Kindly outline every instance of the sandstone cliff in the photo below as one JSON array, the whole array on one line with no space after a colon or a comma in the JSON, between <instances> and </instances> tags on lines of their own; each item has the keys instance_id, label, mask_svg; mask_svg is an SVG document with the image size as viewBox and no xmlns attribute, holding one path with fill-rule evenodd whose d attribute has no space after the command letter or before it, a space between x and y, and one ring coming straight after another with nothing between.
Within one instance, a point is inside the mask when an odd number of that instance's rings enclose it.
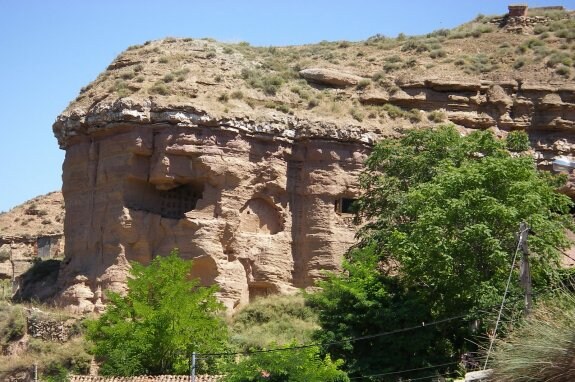
<instances>
[{"instance_id":1,"label":"sandstone cliff","mask_svg":"<svg viewBox=\"0 0 575 382\"><path fill-rule=\"evenodd\" d=\"M62 258L64 254L64 240L63 236L64 208L63 198L61 192L53 192L35 198L0 215L0 280L8 280L13 283L13 287L17 289L21 276L28 271L37 259L46 260L56 258Z\"/></svg>"},{"instance_id":2,"label":"sandstone cliff","mask_svg":"<svg viewBox=\"0 0 575 382\"><path fill-rule=\"evenodd\" d=\"M205 284L219 283L221 299L230 310L258 296L312 286L325 270L337 270L343 253L353 242L355 227L351 224L350 205L358 195L357 176L373 142L399 133L403 129L450 122L460 126L462 132L469 129L491 129L502 137L512 130L527 130L539 165L548 169L553 156L574 154L572 133L575 117L575 87L571 82L574 19L571 12L557 12L513 21L480 18L453 31L440 30L421 37L389 39L378 35L359 43L341 42L292 47L253 48L246 44L225 44L207 40L169 38L132 47L120 55L58 118L53 127L61 147L66 150L62 190L66 204L66 256L59 281L61 303L85 312L103 307L103 289L123 290L130 260L146 262L177 247L182 257L195 259L195 271Z\"/></svg>"}]
</instances>

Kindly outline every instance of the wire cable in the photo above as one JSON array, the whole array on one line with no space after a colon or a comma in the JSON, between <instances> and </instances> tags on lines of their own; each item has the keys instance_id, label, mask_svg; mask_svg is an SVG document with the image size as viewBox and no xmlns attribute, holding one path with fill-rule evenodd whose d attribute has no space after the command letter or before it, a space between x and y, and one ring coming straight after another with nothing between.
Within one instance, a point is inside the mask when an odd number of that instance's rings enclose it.
<instances>
[{"instance_id":1,"label":"wire cable","mask_svg":"<svg viewBox=\"0 0 575 382\"><path fill-rule=\"evenodd\" d=\"M451 317L427 323L424 322L420 325L384 332L341 340L324 343L319 342L291 347L271 349L261 350L256 350L240 352L210 353L200 354L199 352L197 356L208 357L243 355L248 355L253 354L275 352L292 350L296 350L319 346L329 346L337 344L353 342L363 340L391 335L395 334L438 325L438 324L459 319L466 317L469 313Z\"/></svg>"},{"instance_id":2,"label":"wire cable","mask_svg":"<svg viewBox=\"0 0 575 382\"><path fill-rule=\"evenodd\" d=\"M492 351L493 345L497 335L497 331L500 321L506 298L509 288L517 256L520 246L522 242L521 239L521 235L526 232L529 231L529 227L527 227L519 232L516 249L513 258L508 278L506 287L501 304L498 315L493 335L491 339L489 348L487 352L483 370L487 369L487 365L489 358L490 352Z\"/></svg>"},{"instance_id":3,"label":"wire cable","mask_svg":"<svg viewBox=\"0 0 575 382\"><path fill-rule=\"evenodd\" d=\"M562 255L572 260L573 261L575 261L575 258L574 258L566 253L565 252L561 253L564 254Z\"/></svg>"}]
</instances>

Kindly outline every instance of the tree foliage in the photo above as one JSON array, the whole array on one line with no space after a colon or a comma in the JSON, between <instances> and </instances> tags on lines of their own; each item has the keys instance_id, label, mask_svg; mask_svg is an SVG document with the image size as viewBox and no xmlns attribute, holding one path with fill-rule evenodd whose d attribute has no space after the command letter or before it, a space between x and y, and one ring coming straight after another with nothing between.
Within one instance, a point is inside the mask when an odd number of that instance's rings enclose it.
<instances>
[{"instance_id":1,"label":"tree foliage","mask_svg":"<svg viewBox=\"0 0 575 382\"><path fill-rule=\"evenodd\" d=\"M208 353L224 349L227 342L227 330L225 324L218 314L222 309L222 305L214 297L215 287L201 287L197 279L189 279L192 262L181 259L175 250L168 257L156 257L148 267L133 262L131 273L132 277L128 282L129 291L124 297L114 293L109 294L109 303L106 311L99 319L89 323L87 337L94 343L94 354L103 361L100 371L105 375L129 376L134 375L186 374L189 370L189 360L192 352ZM207 372L213 365L214 364L199 363L199 372Z\"/></svg>"},{"instance_id":2,"label":"tree foliage","mask_svg":"<svg viewBox=\"0 0 575 382\"><path fill-rule=\"evenodd\" d=\"M485 311L501 301L515 246L519 222L526 221L535 233L529 240L535 288L542 288L553 281L561 250L568 244L564 230L570 223L570 200L554 190L565 180L536 171L532 158L524 155L510 155L504 144L488 132L477 132L462 137L453 127L443 126L435 130L414 130L399 139L387 140L377 144L367 161L361 182L364 194L359 203L360 212L367 222L360 232L360 244L348 253L344 275L332 277L322 284L323 292L311 297L309 301L319 309L322 328L318 336L325 342L412 326L466 313L469 320L485 318ZM412 332L330 347L329 351L348 360L348 369L354 374L411 369L458 360L458 352L473 346L465 339L471 337L469 322L455 320ZM521 292L514 286L512 294L517 295Z\"/></svg>"},{"instance_id":3,"label":"tree foliage","mask_svg":"<svg viewBox=\"0 0 575 382\"><path fill-rule=\"evenodd\" d=\"M317 382L350 382L346 373L338 369L343 361L332 361L328 354L322 358L318 347L313 346L304 348L282 351L260 352L249 355L236 364L232 364L223 382ZM293 347L297 345L293 343L287 347Z\"/></svg>"}]
</instances>

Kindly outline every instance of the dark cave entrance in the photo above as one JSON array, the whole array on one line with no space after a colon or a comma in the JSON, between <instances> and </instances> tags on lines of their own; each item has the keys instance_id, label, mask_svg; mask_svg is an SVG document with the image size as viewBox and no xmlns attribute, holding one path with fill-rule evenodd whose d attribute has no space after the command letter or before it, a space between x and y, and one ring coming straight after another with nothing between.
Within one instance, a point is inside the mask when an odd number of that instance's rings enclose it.
<instances>
[{"instance_id":1,"label":"dark cave entrance","mask_svg":"<svg viewBox=\"0 0 575 382\"><path fill-rule=\"evenodd\" d=\"M198 200L202 199L204 190L204 184L200 182L193 182L186 184L167 190L158 190L154 185L142 181L130 180L126 182L124 193L125 204L129 209L144 211L159 215L165 218L172 219L181 219L185 217L185 213L194 210L196 207Z\"/></svg>"},{"instance_id":2,"label":"dark cave entrance","mask_svg":"<svg viewBox=\"0 0 575 382\"><path fill-rule=\"evenodd\" d=\"M341 214L354 214L357 210L357 206L356 208L357 203L357 199L349 198L343 198L336 200L334 203L334 208L336 213Z\"/></svg>"}]
</instances>

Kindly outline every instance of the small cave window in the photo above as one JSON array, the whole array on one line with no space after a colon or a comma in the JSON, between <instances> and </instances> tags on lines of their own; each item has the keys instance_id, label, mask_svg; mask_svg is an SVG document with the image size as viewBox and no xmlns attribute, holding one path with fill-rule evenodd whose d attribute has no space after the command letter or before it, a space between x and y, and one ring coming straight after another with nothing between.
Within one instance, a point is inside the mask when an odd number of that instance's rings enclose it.
<instances>
[{"instance_id":1,"label":"small cave window","mask_svg":"<svg viewBox=\"0 0 575 382\"><path fill-rule=\"evenodd\" d=\"M187 184L168 190L159 190L153 185L146 182L134 181L132 180L127 182L125 190L125 205L129 208L148 212L159 215L165 218L176 219L180 219L185 217L185 213L195 209L198 201L203 198L204 186L201 182Z\"/></svg>"},{"instance_id":2,"label":"small cave window","mask_svg":"<svg viewBox=\"0 0 575 382\"><path fill-rule=\"evenodd\" d=\"M339 198L341 199L337 199L334 203L335 208L335 212L339 214L354 214L357 210L357 199L349 198Z\"/></svg>"},{"instance_id":3,"label":"small cave window","mask_svg":"<svg viewBox=\"0 0 575 382\"><path fill-rule=\"evenodd\" d=\"M186 212L193 211L196 207L197 201L203 197L203 185L200 187L192 185L184 185L173 189L165 191L160 191L161 202L160 213L162 217L174 219L179 219L184 217Z\"/></svg>"}]
</instances>

